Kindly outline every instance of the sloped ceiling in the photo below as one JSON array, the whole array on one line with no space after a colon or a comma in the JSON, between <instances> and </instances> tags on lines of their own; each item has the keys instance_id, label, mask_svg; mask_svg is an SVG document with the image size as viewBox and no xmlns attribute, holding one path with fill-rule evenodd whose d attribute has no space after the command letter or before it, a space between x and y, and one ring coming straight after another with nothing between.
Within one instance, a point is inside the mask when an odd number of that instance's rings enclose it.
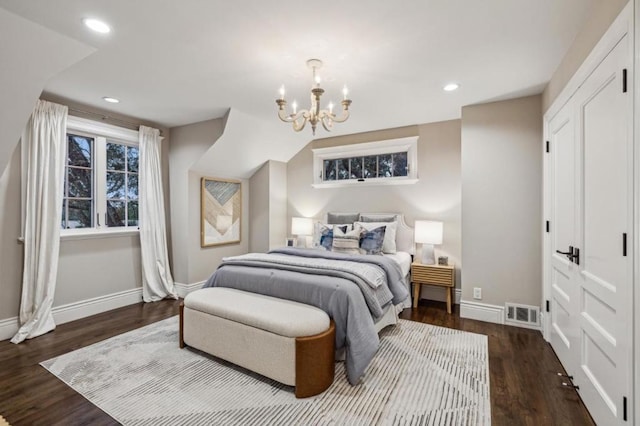
<instances>
[{"instance_id":1,"label":"sloped ceiling","mask_svg":"<svg viewBox=\"0 0 640 426\"><path fill-rule=\"evenodd\" d=\"M49 79L67 67L85 57L95 50L89 46L36 24L0 8L0 98L3 102L0 117L0 176L5 168L39 96L44 86Z\"/></svg>"},{"instance_id":2,"label":"sloped ceiling","mask_svg":"<svg viewBox=\"0 0 640 426\"><path fill-rule=\"evenodd\" d=\"M155 0L28 0L0 0L0 6L54 31L95 47L98 52L51 78L44 88L49 93L170 127L223 116L230 108L239 112L237 123L242 127L255 126L261 129L259 141L245 135L254 153L265 160L273 157L287 158L291 149L279 153L268 141L293 139L303 145L313 138L309 129L294 137L289 125L277 121L275 100L280 86L285 83L289 98L307 107L311 75L304 62L311 57L325 61L321 74L326 93L322 100L339 102L341 87L348 84L353 102L351 119L333 130L336 135L459 118L461 106L541 92L573 40L595 0L419 0L396 2L385 0L360 0L331 4L307 2L248 0L241 2L189 0L159 2ZM113 30L108 36L91 33L80 23L84 17L97 17L109 23ZM459 91L445 94L441 87L452 80L461 84ZM228 146L224 153L241 162L243 153ZM103 96L118 97L122 103L113 106L102 101ZM246 146L228 137L218 142ZM12 37L11 42L20 45L24 40ZM251 166L238 164L238 169L249 170ZM317 136L327 136L322 129Z\"/></svg>"}]
</instances>

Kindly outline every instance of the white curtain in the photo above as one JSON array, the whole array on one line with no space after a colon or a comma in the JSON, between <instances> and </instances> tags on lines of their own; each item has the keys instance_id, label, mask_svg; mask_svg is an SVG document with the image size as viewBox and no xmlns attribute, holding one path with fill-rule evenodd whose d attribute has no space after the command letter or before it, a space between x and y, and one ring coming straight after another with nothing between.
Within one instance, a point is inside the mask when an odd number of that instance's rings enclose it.
<instances>
[{"instance_id":1,"label":"white curtain","mask_svg":"<svg viewBox=\"0 0 640 426\"><path fill-rule=\"evenodd\" d=\"M24 243L24 260L21 303L19 317L21 327L12 339L11 343L19 343L27 339L41 335L55 329L52 310L58 262L60 226L63 191L66 144L66 126L68 107L39 100L22 136L22 143L26 145L27 156Z\"/></svg>"},{"instance_id":2,"label":"white curtain","mask_svg":"<svg viewBox=\"0 0 640 426\"><path fill-rule=\"evenodd\" d=\"M168 259L165 218L160 155L160 140L159 130L140 125L139 134L140 164L139 181L140 204L139 209L139 221L142 261L142 271L143 301L148 302L161 300L168 297L177 299L174 283L170 270Z\"/></svg>"}]
</instances>

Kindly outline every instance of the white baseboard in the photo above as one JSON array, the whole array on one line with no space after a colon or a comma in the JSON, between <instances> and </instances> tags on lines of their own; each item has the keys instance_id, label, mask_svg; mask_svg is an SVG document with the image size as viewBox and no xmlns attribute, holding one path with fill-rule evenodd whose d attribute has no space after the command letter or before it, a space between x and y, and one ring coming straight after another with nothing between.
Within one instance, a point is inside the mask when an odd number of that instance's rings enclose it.
<instances>
[{"instance_id":1,"label":"white baseboard","mask_svg":"<svg viewBox=\"0 0 640 426\"><path fill-rule=\"evenodd\" d=\"M0 341L9 339L13 337L18 330L18 319L19 318L15 317L0 320Z\"/></svg>"},{"instance_id":2,"label":"white baseboard","mask_svg":"<svg viewBox=\"0 0 640 426\"><path fill-rule=\"evenodd\" d=\"M183 298L190 293L201 288L205 283L207 281L203 281L190 284L180 283L176 282L174 283L176 291L179 297Z\"/></svg>"},{"instance_id":3,"label":"white baseboard","mask_svg":"<svg viewBox=\"0 0 640 426\"><path fill-rule=\"evenodd\" d=\"M54 320L57 325L62 324L132 304L138 303L142 301L142 287L120 292L59 306L53 307L52 312ZM0 321L0 340L10 339L18 330L19 326L18 317L9 318Z\"/></svg>"},{"instance_id":4,"label":"white baseboard","mask_svg":"<svg viewBox=\"0 0 640 426\"><path fill-rule=\"evenodd\" d=\"M470 319L499 324L504 324L504 307L500 306L487 304L466 300L462 300L460 304L460 317Z\"/></svg>"},{"instance_id":5,"label":"white baseboard","mask_svg":"<svg viewBox=\"0 0 640 426\"><path fill-rule=\"evenodd\" d=\"M429 300L442 302L446 302L446 292L448 289L444 287L430 286L422 286L421 290L420 299L425 299ZM454 291L454 304L460 304L462 290L455 288Z\"/></svg>"}]
</instances>

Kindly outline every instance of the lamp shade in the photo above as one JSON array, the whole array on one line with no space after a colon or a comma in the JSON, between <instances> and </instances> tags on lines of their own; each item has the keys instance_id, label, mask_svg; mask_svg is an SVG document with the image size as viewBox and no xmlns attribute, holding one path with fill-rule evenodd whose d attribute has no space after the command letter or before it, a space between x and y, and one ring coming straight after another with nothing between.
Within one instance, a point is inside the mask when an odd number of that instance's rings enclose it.
<instances>
[{"instance_id":1,"label":"lamp shade","mask_svg":"<svg viewBox=\"0 0 640 426\"><path fill-rule=\"evenodd\" d=\"M292 225L291 231L293 235L313 235L313 221L311 218L293 217L292 220Z\"/></svg>"},{"instance_id":2,"label":"lamp shade","mask_svg":"<svg viewBox=\"0 0 640 426\"><path fill-rule=\"evenodd\" d=\"M415 243L432 244L442 244L443 236L443 222L435 221L427 221L417 220L415 223Z\"/></svg>"}]
</instances>

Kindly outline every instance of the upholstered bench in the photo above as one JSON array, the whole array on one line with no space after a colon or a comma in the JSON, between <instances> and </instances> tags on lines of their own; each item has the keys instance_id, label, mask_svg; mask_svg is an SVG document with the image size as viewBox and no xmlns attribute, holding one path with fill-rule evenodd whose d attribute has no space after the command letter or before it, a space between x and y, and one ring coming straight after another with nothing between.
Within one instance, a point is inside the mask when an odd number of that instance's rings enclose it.
<instances>
[{"instance_id":1,"label":"upholstered bench","mask_svg":"<svg viewBox=\"0 0 640 426\"><path fill-rule=\"evenodd\" d=\"M332 384L334 377L335 326L326 313L315 307L295 302L228 288L217 287L200 289L187 295L180 307L180 347L190 346L290 386L295 386L295 395L299 398L309 397L323 392Z\"/></svg>"}]
</instances>

